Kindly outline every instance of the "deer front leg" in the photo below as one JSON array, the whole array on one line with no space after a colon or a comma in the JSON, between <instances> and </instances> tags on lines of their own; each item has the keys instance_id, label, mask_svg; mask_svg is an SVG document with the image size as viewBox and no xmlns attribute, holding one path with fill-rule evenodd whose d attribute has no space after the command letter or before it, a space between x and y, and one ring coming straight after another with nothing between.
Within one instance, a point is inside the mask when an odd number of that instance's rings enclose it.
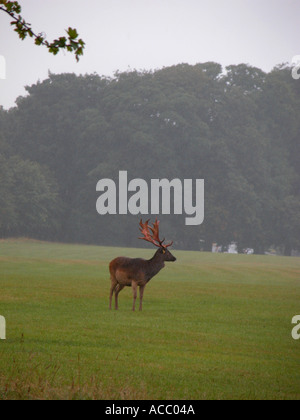
<instances>
[{"instance_id":1,"label":"deer front leg","mask_svg":"<svg viewBox=\"0 0 300 420\"><path fill-rule=\"evenodd\" d=\"M144 285L140 286L140 305L139 310L142 311L142 306L143 298L144 290L146 286L147 285Z\"/></svg>"},{"instance_id":2,"label":"deer front leg","mask_svg":"<svg viewBox=\"0 0 300 420\"><path fill-rule=\"evenodd\" d=\"M136 282L133 281L132 283L133 297L133 306L132 310L135 311L135 305L137 297L137 286Z\"/></svg>"}]
</instances>

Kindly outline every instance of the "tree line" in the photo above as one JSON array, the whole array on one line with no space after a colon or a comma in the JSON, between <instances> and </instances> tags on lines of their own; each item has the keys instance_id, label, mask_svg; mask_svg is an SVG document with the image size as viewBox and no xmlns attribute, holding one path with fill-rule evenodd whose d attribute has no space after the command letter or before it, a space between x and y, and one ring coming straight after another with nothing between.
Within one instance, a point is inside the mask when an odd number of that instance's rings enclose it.
<instances>
[{"instance_id":1,"label":"tree line","mask_svg":"<svg viewBox=\"0 0 300 420\"><path fill-rule=\"evenodd\" d=\"M101 216L96 212L97 182L104 178L117 179L120 170L128 171L130 178L142 178L148 181L155 178L205 179L205 221L201 226L186 227L179 215L160 216L162 233L173 240L178 249L210 249L213 241L224 245L236 240L240 248L251 247L259 254L271 246L280 247L287 256L292 250L300 248L300 118L300 82L292 78L290 67L278 66L268 73L246 64L228 66L225 70L219 63L210 62L194 65L183 64L154 71L116 72L113 77L102 77L96 74L79 76L73 74L49 75L48 79L26 88L28 95L17 99L16 106L7 111L0 109L0 237L28 236L45 240L121 246L141 246L138 240L138 216Z\"/></svg>"}]
</instances>

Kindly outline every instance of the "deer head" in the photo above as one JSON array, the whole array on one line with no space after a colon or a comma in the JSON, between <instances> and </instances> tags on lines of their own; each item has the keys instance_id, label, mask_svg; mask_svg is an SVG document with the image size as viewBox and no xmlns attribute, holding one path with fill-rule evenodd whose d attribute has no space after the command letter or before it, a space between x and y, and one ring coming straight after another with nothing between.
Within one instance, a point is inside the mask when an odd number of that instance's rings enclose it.
<instances>
[{"instance_id":1,"label":"deer head","mask_svg":"<svg viewBox=\"0 0 300 420\"><path fill-rule=\"evenodd\" d=\"M168 247L172 246L173 242L173 241L168 244L164 244L165 240L166 239L160 240L159 233L159 224L160 222L156 219L155 223L150 228L149 224L149 220L144 223L140 220L140 229L141 233L145 236L138 238L147 241L153 244L157 247L159 248L159 249L158 253L163 255L165 261L176 261L176 259L171 253L168 249Z\"/></svg>"}]
</instances>

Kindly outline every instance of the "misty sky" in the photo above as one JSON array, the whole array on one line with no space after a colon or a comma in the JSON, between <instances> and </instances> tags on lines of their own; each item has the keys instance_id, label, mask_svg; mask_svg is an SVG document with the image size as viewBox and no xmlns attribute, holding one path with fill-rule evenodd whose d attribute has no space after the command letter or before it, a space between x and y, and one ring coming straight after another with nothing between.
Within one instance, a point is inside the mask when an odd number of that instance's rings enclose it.
<instances>
[{"instance_id":1,"label":"misty sky","mask_svg":"<svg viewBox=\"0 0 300 420\"><path fill-rule=\"evenodd\" d=\"M25 94L24 86L33 84L48 77L48 70L53 73L74 72L78 74L95 73L111 76L117 70L124 71L130 69L156 69L181 63L195 64L201 62L214 61L225 65L245 63L270 71L275 65L285 62L291 62L293 56L300 54L299 36L300 22L300 0L84 0L19 0L22 7L22 16L29 22L36 33L45 32L49 41L65 34L64 30L70 26L76 27L80 35L87 44L84 56L77 65L74 55L61 52L55 57L50 55L45 47L37 47L31 38L22 42L10 27L10 17L0 12L0 55L6 58L6 80L1 80L3 58L0 58L0 104L6 108L13 106L16 98Z\"/></svg>"}]
</instances>

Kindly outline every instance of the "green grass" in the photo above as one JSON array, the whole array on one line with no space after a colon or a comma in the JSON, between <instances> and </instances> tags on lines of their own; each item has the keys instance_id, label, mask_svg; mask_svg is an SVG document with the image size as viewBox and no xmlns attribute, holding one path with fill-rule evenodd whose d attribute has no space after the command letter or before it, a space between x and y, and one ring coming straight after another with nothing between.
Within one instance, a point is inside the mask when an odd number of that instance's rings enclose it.
<instances>
[{"instance_id":1,"label":"green grass","mask_svg":"<svg viewBox=\"0 0 300 420\"><path fill-rule=\"evenodd\" d=\"M131 290L127 287L120 295L118 312L108 310L109 281L108 262L119 255L150 258L153 253L151 249L124 249L43 243L25 240L0 241L0 315L5 316L7 324L7 341L0 341L0 399L287 399L300 399L300 342L291 338L292 316L300 314L300 259L262 256L247 256L174 251L178 262L168 264L164 270L150 282L145 291L143 312L132 312Z\"/></svg>"}]
</instances>

